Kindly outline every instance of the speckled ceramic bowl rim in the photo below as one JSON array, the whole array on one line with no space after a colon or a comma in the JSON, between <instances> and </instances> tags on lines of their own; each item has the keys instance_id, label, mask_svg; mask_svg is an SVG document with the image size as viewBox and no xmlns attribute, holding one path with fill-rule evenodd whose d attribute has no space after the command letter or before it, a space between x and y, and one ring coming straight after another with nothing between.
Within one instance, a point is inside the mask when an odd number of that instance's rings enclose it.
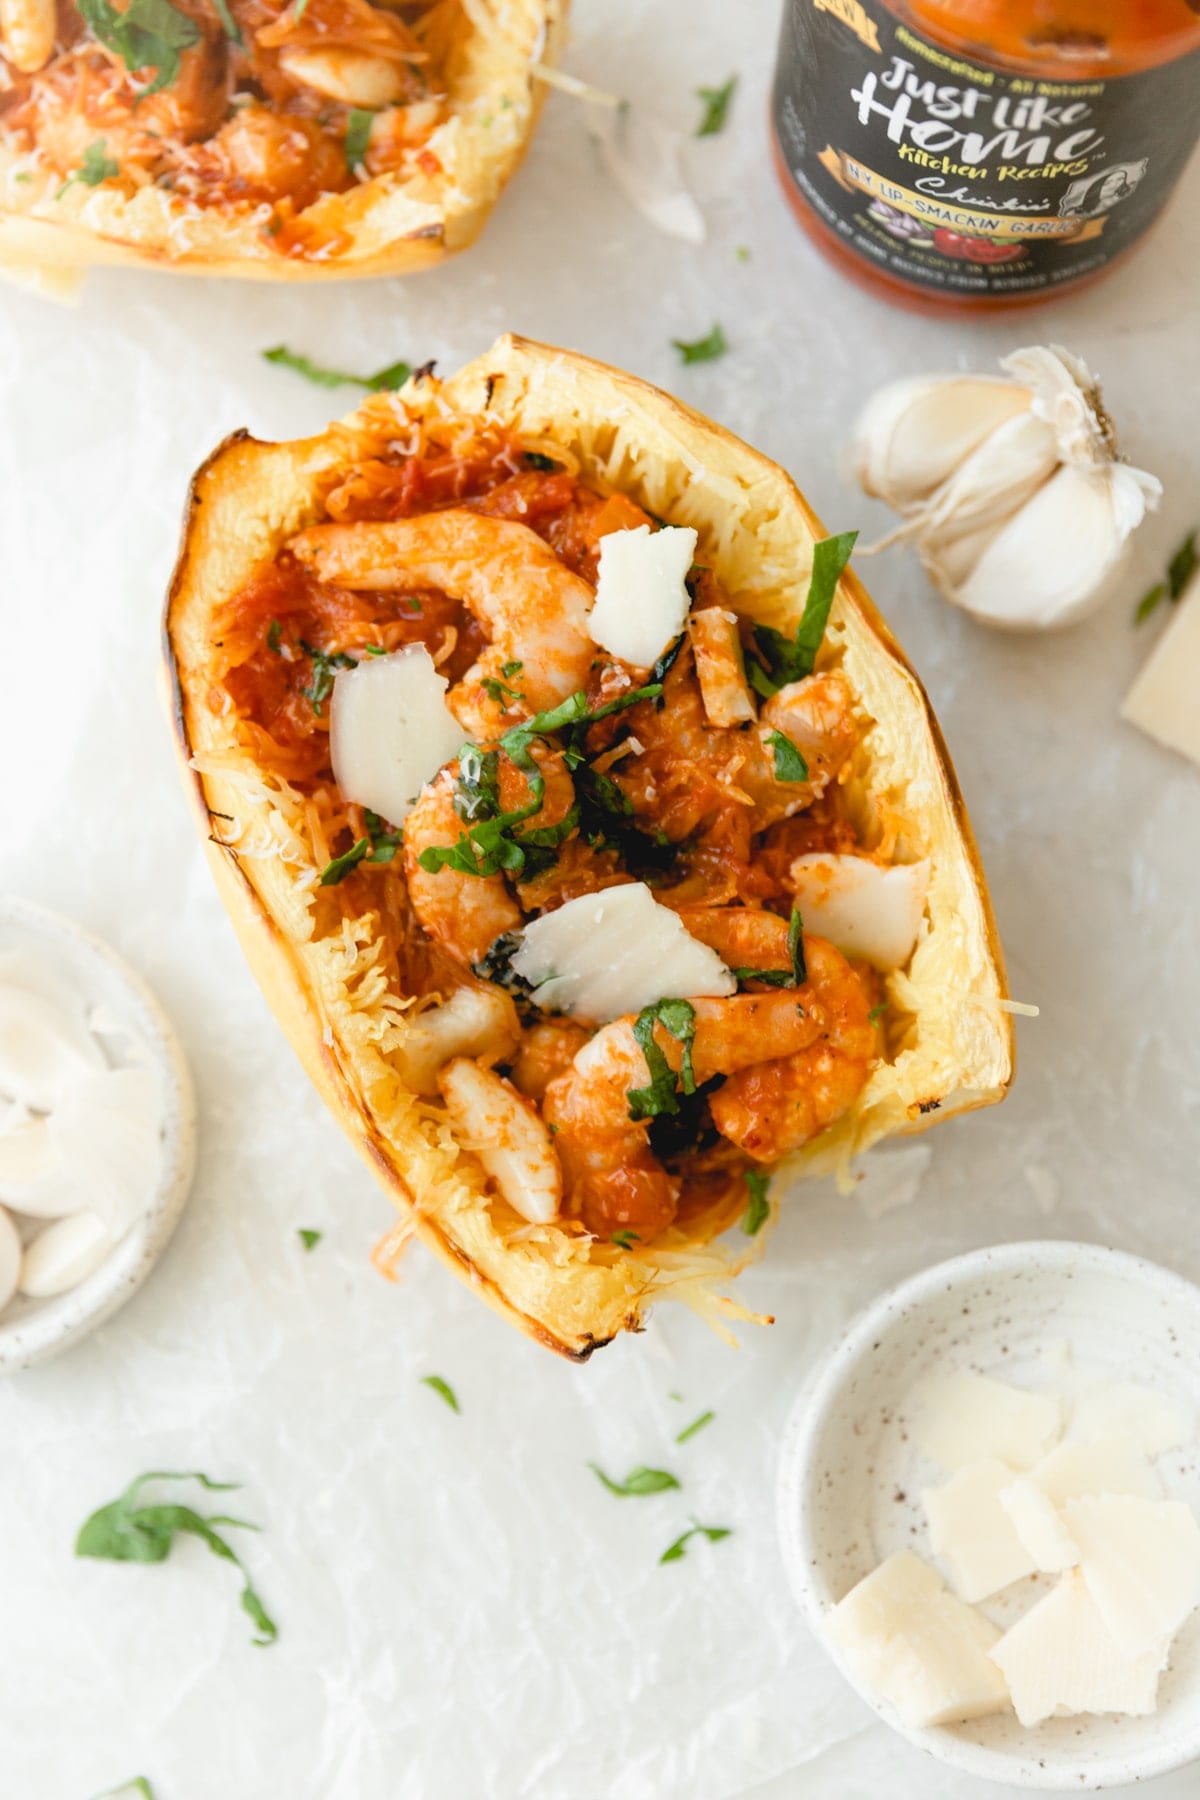
<instances>
[{"instance_id":1,"label":"speckled ceramic bowl rim","mask_svg":"<svg viewBox=\"0 0 1200 1800\"><path fill-rule=\"evenodd\" d=\"M0 1327L0 1374L12 1373L59 1354L80 1341L119 1310L141 1286L169 1242L185 1206L193 1176L196 1152L196 1108L191 1077L178 1035L151 989L106 942L68 917L23 898L0 895L0 929L50 946L67 943L81 962L101 966L122 988L126 1020L143 1041L164 1077L163 1165L160 1182L145 1212L96 1271L79 1286Z\"/></svg>"},{"instance_id":2,"label":"speckled ceramic bowl rim","mask_svg":"<svg viewBox=\"0 0 1200 1800\"><path fill-rule=\"evenodd\" d=\"M826 1611L835 1598L826 1588L815 1557L811 1521L816 1478L815 1453L817 1441L863 1359L883 1333L962 1282L1038 1268L1045 1273L1067 1275L1090 1269L1120 1274L1200 1313L1200 1288L1185 1277L1139 1256L1101 1245L1062 1240L1027 1240L972 1251L919 1272L882 1294L857 1315L802 1388L788 1418L781 1444L777 1484L777 1522L785 1569L813 1632L844 1677L882 1721L935 1758L986 1780L1034 1789L1083 1792L1145 1780L1170 1772L1200 1758L1200 1727L1158 1746L1093 1762L1086 1771L1052 1770L963 1739L946 1730L906 1727L889 1706L861 1682L826 1630Z\"/></svg>"}]
</instances>

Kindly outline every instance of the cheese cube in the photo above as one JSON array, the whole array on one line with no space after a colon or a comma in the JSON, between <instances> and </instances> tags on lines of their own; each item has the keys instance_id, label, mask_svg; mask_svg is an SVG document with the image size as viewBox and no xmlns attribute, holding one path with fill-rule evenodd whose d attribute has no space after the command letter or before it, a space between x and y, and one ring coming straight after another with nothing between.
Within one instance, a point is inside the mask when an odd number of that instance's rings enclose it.
<instances>
[{"instance_id":1,"label":"cheese cube","mask_svg":"<svg viewBox=\"0 0 1200 1800\"><path fill-rule=\"evenodd\" d=\"M1195 1432L1195 1419L1190 1409L1170 1396L1130 1382L1120 1382L1088 1390L1075 1404L1070 1423L1071 1436L1085 1441L1101 1438L1122 1438L1152 1458L1191 1440Z\"/></svg>"},{"instance_id":2,"label":"cheese cube","mask_svg":"<svg viewBox=\"0 0 1200 1800\"><path fill-rule=\"evenodd\" d=\"M1037 1571L1056 1573L1072 1568L1079 1563L1078 1548L1050 1499L1031 1477L1025 1477L1009 1484L999 1492L999 1501L1024 1549L1032 1559Z\"/></svg>"},{"instance_id":3,"label":"cheese cube","mask_svg":"<svg viewBox=\"0 0 1200 1800\"><path fill-rule=\"evenodd\" d=\"M1038 1563L1022 1541L1000 1498L1013 1481L1013 1470L993 1457L963 1466L945 1485L924 1490L921 1496L928 1520L932 1549L950 1565L954 1588L965 1601L976 1602L1036 1570Z\"/></svg>"},{"instance_id":4,"label":"cheese cube","mask_svg":"<svg viewBox=\"0 0 1200 1800\"><path fill-rule=\"evenodd\" d=\"M1161 1498L1161 1483L1142 1452L1119 1438L1104 1437L1087 1443L1068 1440L1058 1445L1030 1471L1030 1478L1057 1507L1069 1499L1089 1495L1135 1495L1151 1499Z\"/></svg>"},{"instance_id":5,"label":"cheese cube","mask_svg":"<svg viewBox=\"0 0 1200 1800\"><path fill-rule=\"evenodd\" d=\"M1050 1717L1086 1713L1150 1714L1155 1709L1158 1675L1167 1657L1164 1641L1135 1656L1126 1656L1112 1637L1079 1570L1070 1572L1001 1639L990 1655L1007 1680L1014 1708L1023 1726L1033 1726Z\"/></svg>"},{"instance_id":6,"label":"cheese cube","mask_svg":"<svg viewBox=\"0 0 1200 1800\"><path fill-rule=\"evenodd\" d=\"M913 1390L914 1434L921 1451L950 1470L992 1456L1015 1470L1028 1470L1041 1460L1062 1433L1060 1403L1053 1395L1030 1392L966 1371L926 1375Z\"/></svg>"},{"instance_id":7,"label":"cheese cube","mask_svg":"<svg viewBox=\"0 0 1200 1800\"><path fill-rule=\"evenodd\" d=\"M1200 707L1197 703L1195 674L1200 667L1200 582L1193 581L1122 703L1121 716L1164 745L1200 764Z\"/></svg>"},{"instance_id":8,"label":"cheese cube","mask_svg":"<svg viewBox=\"0 0 1200 1800\"><path fill-rule=\"evenodd\" d=\"M1200 1527L1189 1507L1179 1502L1146 1500L1131 1495L1072 1499L1063 1507L1066 1526L1078 1545L1083 1578L1111 1634L1125 1656L1136 1657L1169 1640L1200 1601Z\"/></svg>"},{"instance_id":9,"label":"cheese cube","mask_svg":"<svg viewBox=\"0 0 1200 1800\"><path fill-rule=\"evenodd\" d=\"M930 1566L905 1550L891 1556L861 1582L833 1609L828 1622L831 1641L845 1650L860 1677L890 1703L908 1726L919 1727L960 1722L1004 1710L1008 1702L1006 1683L987 1653L1000 1635L987 1620L953 1595Z\"/></svg>"}]
</instances>

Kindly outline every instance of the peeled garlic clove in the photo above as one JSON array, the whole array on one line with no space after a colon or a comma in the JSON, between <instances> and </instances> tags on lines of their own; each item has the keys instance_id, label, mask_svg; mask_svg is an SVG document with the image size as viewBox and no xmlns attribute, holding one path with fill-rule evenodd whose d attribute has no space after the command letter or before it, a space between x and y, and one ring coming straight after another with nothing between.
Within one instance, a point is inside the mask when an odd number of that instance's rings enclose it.
<instances>
[{"instance_id":1,"label":"peeled garlic clove","mask_svg":"<svg viewBox=\"0 0 1200 1800\"><path fill-rule=\"evenodd\" d=\"M845 453L845 473L865 490L902 512L925 501L994 430L1030 407L1029 391L1001 377L947 375L911 378L886 385L874 395L858 417Z\"/></svg>"},{"instance_id":2,"label":"peeled garlic clove","mask_svg":"<svg viewBox=\"0 0 1200 1800\"><path fill-rule=\"evenodd\" d=\"M48 1122L49 1136L62 1169L73 1172L72 1187L77 1197L70 1211L87 1206L116 1236L122 1234L147 1207L161 1174L161 1081L157 1070L147 1068L111 1069L79 1083ZM25 1210L20 1200L13 1201L19 1210Z\"/></svg>"},{"instance_id":3,"label":"peeled garlic clove","mask_svg":"<svg viewBox=\"0 0 1200 1800\"><path fill-rule=\"evenodd\" d=\"M0 1208L0 1312L5 1308L17 1290L23 1254L21 1242L15 1224L7 1212Z\"/></svg>"},{"instance_id":4,"label":"peeled garlic clove","mask_svg":"<svg viewBox=\"0 0 1200 1800\"><path fill-rule=\"evenodd\" d=\"M1076 621L1100 606L1120 581L1129 551L1128 538L1161 493L1160 483L1141 472L1116 463L1093 473L1064 463L1049 480L988 542L971 571L947 596L986 623L1011 629L1054 629Z\"/></svg>"},{"instance_id":5,"label":"peeled garlic clove","mask_svg":"<svg viewBox=\"0 0 1200 1800\"><path fill-rule=\"evenodd\" d=\"M0 1133L0 1199L10 1199L10 1191L46 1175L53 1164L54 1156L49 1137L47 1122L44 1118L32 1118Z\"/></svg>"},{"instance_id":6,"label":"peeled garlic clove","mask_svg":"<svg viewBox=\"0 0 1200 1800\"><path fill-rule=\"evenodd\" d=\"M103 1066L103 1056L81 1020L62 1010L47 996L11 981L0 984L0 1092L39 1112L50 1112L78 1075Z\"/></svg>"},{"instance_id":7,"label":"peeled garlic clove","mask_svg":"<svg viewBox=\"0 0 1200 1800\"><path fill-rule=\"evenodd\" d=\"M55 1297L79 1285L101 1266L116 1241L102 1220L91 1211L81 1211L47 1226L26 1246L21 1263L19 1281L20 1291L28 1297L42 1299Z\"/></svg>"},{"instance_id":8,"label":"peeled garlic clove","mask_svg":"<svg viewBox=\"0 0 1200 1800\"><path fill-rule=\"evenodd\" d=\"M917 940L928 891L931 864L927 859L908 865L885 866L852 854L806 853L793 860L789 871L796 905L802 916L805 930L827 939L845 954L860 957L884 971L902 968L909 960Z\"/></svg>"}]
</instances>

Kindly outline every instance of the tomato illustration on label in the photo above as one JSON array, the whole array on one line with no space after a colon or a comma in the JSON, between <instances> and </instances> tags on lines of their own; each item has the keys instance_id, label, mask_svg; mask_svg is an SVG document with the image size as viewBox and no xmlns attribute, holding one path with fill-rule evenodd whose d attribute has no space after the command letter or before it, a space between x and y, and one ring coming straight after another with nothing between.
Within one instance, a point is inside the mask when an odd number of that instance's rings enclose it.
<instances>
[{"instance_id":1,"label":"tomato illustration on label","mask_svg":"<svg viewBox=\"0 0 1200 1800\"><path fill-rule=\"evenodd\" d=\"M961 234L943 227L933 229L932 238L933 246L944 255L957 259L983 264L994 264L1012 261L1024 255L1025 246L1020 241L985 238Z\"/></svg>"}]
</instances>

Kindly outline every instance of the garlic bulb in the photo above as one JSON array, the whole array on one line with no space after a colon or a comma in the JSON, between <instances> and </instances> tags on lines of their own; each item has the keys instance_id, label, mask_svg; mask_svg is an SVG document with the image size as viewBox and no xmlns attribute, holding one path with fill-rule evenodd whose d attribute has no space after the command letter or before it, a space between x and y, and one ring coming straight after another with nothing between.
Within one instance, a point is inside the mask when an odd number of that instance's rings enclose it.
<instances>
[{"instance_id":1,"label":"garlic bulb","mask_svg":"<svg viewBox=\"0 0 1200 1800\"><path fill-rule=\"evenodd\" d=\"M889 385L872 397L858 420L846 453L847 475L901 514L902 523L872 550L911 537L932 582L945 596L987 624L1014 629L1047 629L1069 624L1097 608L1121 581L1130 554L1132 533L1162 496L1158 479L1117 460L1115 431L1102 405L1098 385L1083 362L1059 347L1029 347L1001 360L1008 378L971 376L912 377Z\"/></svg>"}]
</instances>

